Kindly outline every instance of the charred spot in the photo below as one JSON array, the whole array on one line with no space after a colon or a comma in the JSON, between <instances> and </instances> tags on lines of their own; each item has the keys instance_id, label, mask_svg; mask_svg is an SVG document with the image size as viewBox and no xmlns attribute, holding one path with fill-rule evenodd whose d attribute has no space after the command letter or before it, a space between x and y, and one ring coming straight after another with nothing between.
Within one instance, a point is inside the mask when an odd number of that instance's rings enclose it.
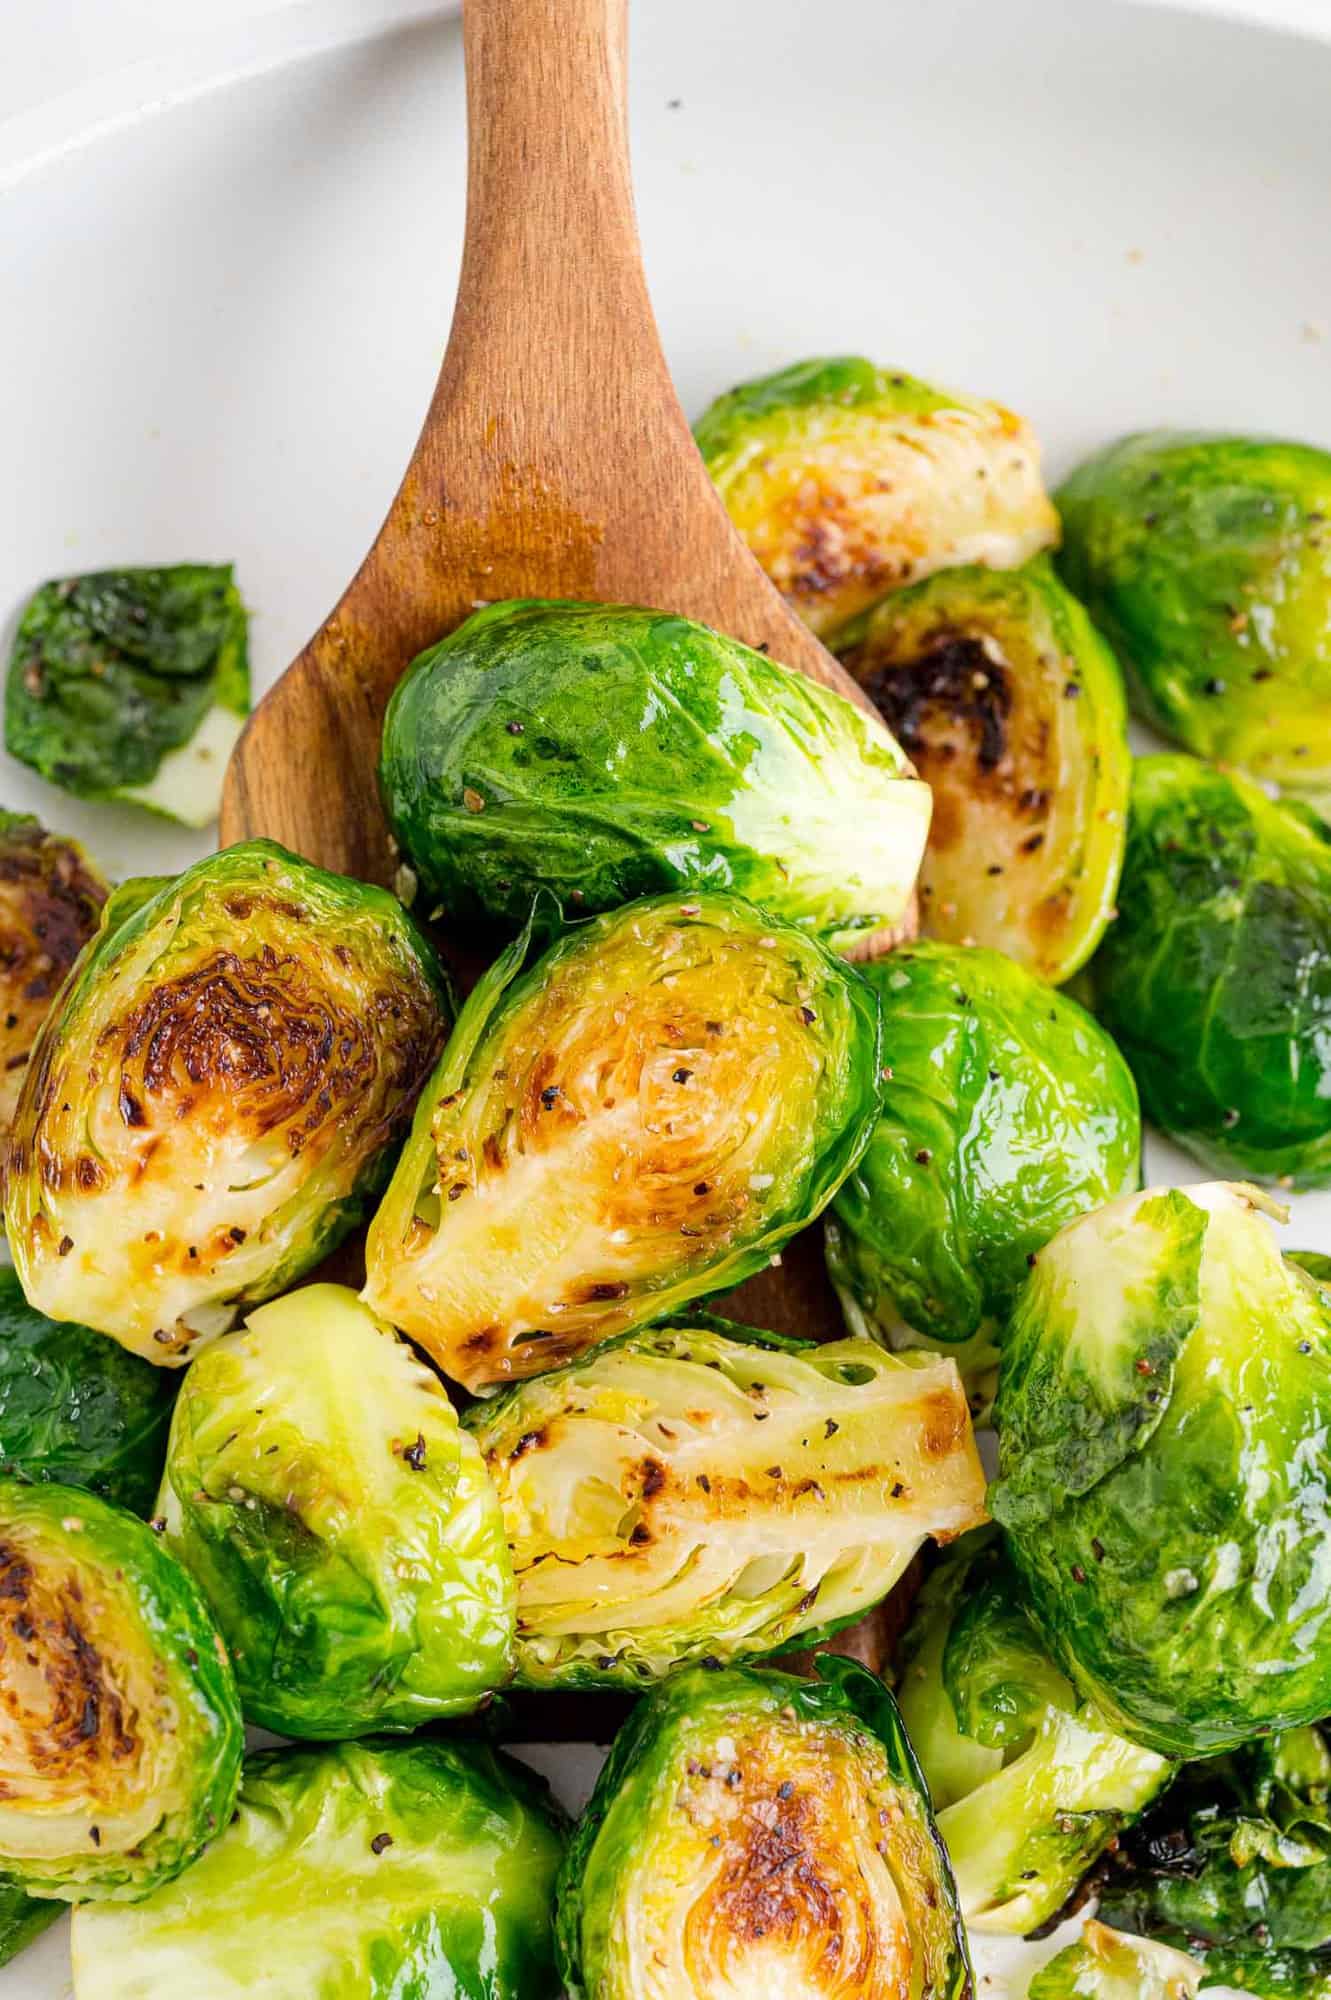
<instances>
[{"instance_id":1,"label":"charred spot","mask_svg":"<svg viewBox=\"0 0 1331 2000\"><path fill-rule=\"evenodd\" d=\"M574 1297L573 1303L586 1304L615 1301L623 1298L628 1295L630 1288L629 1283L622 1281L605 1281L592 1283L581 1288Z\"/></svg>"},{"instance_id":2,"label":"charred spot","mask_svg":"<svg viewBox=\"0 0 1331 2000\"><path fill-rule=\"evenodd\" d=\"M974 737L977 766L983 774L995 771L1007 755L1012 699L1010 671L993 660L981 640L968 633L939 633L927 650L908 662L875 664L871 650L847 655L845 663L865 689L908 754L926 756L931 748L931 720L935 711Z\"/></svg>"},{"instance_id":3,"label":"charred spot","mask_svg":"<svg viewBox=\"0 0 1331 2000\"><path fill-rule=\"evenodd\" d=\"M486 1354L501 1339L502 1330L497 1323L491 1323L477 1330L468 1336L464 1344L465 1351L479 1355Z\"/></svg>"},{"instance_id":4,"label":"charred spot","mask_svg":"<svg viewBox=\"0 0 1331 2000\"><path fill-rule=\"evenodd\" d=\"M122 1078L118 1095L118 1107L122 1120L126 1126L135 1129L143 1128L147 1122L143 1106L127 1082Z\"/></svg>"},{"instance_id":5,"label":"charred spot","mask_svg":"<svg viewBox=\"0 0 1331 2000\"><path fill-rule=\"evenodd\" d=\"M969 1423L963 1400L942 1390L927 1396L922 1406L922 1448L927 1454L941 1458L949 1455L963 1438Z\"/></svg>"},{"instance_id":6,"label":"charred spot","mask_svg":"<svg viewBox=\"0 0 1331 2000\"><path fill-rule=\"evenodd\" d=\"M105 1177L103 1169L97 1160L90 1154L81 1154L74 1163L74 1176L77 1187L84 1192L93 1192L103 1185Z\"/></svg>"},{"instance_id":7,"label":"charred spot","mask_svg":"<svg viewBox=\"0 0 1331 2000\"><path fill-rule=\"evenodd\" d=\"M666 1486L668 1477L666 1469L656 1458L646 1458L642 1464L642 1474L641 1495L644 1500L649 1500L659 1494Z\"/></svg>"},{"instance_id":8,"label":"charred spot","mask_svg":"<svg viewBox=\"0 0 1331 2000\"><path fill-rule=\"evenodd\" d=\"M524 1433L518 1440L510 1455L511 1460L517 1460L531 1451L539 1449L545 1444L547 1435L544 1427Z\"/></svg>"}]
</instances>

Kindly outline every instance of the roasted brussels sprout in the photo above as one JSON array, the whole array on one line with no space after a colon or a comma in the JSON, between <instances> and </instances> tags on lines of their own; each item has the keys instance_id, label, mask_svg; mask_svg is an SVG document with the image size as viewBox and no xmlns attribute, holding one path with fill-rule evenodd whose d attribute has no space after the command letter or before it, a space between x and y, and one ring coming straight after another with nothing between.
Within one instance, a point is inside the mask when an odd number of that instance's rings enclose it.
<instances>
[{"instance_id":1,"label":"roasted brussels sprout","mask_svg":"<svg viewBox=\"0 0 1331 2000\"><path fill-rule=\"evenodd\" d=\"M1194 2000L1201 1984L1202 1968L1194 1959L1170 1947L1117 1933L1093 1919L1085 1924L1081 1938L1065 1948L1039 1970L1027 1988L1028 2000Z\"/></svg>"},{"instance_id":2,"label":"roasted brussels sprout","mask_svg":"<svg viewBox=\"0 0 1331 2000\"><path fill-rule=\"evenodd\" d=\"M920 879L921 917L928 934L995 947L1054 984L1068 978L1090 955L1111 917L1123 854L1131 767L1120 673L1110 649L1043 558L1020 570L1002 573L975 567L948 570L886 599L845 629L836 642L844 664L873 700L934 791L933 823Z\"/></svg>"},{"instance_id":3,"label":"roasted brussels sprout","mask_svg":"<svg viewBox=\"0 0 1331 2000\"><path fill-rule=\"evenodd\" d=\"M946 1852L932 1822L925 1788L891 1696L873 1674L847 1659L819 1658L817 1680L742 1668L691 1670L672 1679L640 1704L620 1732L558 1877L557 1940L567 1987L574 2000L640 2000L640 1996L793 1994L869 2000L967 2000L974 1988Z\"/></svg>"},{"instance_id":4,"label":"roasted brussels sprout","mask_svg":"<svg viewBox=\"0 0 1331 2000\"><path fill-rule=\"evenodd\" d=\"M246 2000L257 1992L343 2000L553 2000L552 1891L563 1842L543 1785L525 1768L481 1746L419 1739L276 1751L249 1760L236 1815L183 1878L132 1907L79 1908L74 1917L73 1951L76 2000L161 2000L170 1993L198 2000Z\"/></svg>"},{"instance_id":5,"label":"roasted brussels sprout","mask_svg":"<svg viewBox=\"0 0 1331 2000\"><path fill-rule=\"evenodd\" d=\"M518 1580L518 1677L531 1685L640 1684L688 1662L772 1651L811 1631L836 1630L884 1597L929 1534L946 1541L984 1518L984 1483L960 1383L951 1361L897 1360L870 1342L792 1343L717 1319L681 1316L678 1322L625 1337L467 1414L499 1491Z\"/></svg>"},{"instance_id":6,"label":"roasted brussels sprout","mask_svg":"<svg viewBox=\"0 0 1331 2000\"><path fill-rule=\"evenodd\" d=\"M1063 573L1118 649L1130 673L1135 704L1168 738L1203 756L1237 763L1257 776L1331 801L1331 453L1307 445L1252 438L1161 431L1126 437L1079 466L1057 496L1065 530Z\"/></svg>"},{"instance_id":7,"label":"roasted brussels sprout","mask_svg":"<svg viewBox=\"0 0 1331 2000\"><path fill-rule=\"evenodd\" d=\"M112 898L103 928L41 1031L16 1115L6 1181L5 1219L11 1249L28 1297L41 1312L91 1325L159 1363L175 1365L232 1322L241 1306L278 1293L310 1268L358 1220L388 1173L391 1151L442 1040L441 993L430 952L395 900L383 891L325 873L266 841L251 841L200 861L172 884L129 884Z\"/></svg>"},{"instance_id":8,"label":"roasted brussels sprout","mask_svg":"<svg viewBox=\"0 0 1331 2000\"><path fill-rule=\"evenodd\" d=\"M699 886L730 889L844 948L862 932L897 925L908 907L928 829L930 797L888 735L844 698L727 637L663 612L596 604L534 601L492 605L417 660L393 695L384 724L381 783L390 822L428 898L454 914L519 930L538 887L547 886L571 915L609 909L635 897Z\"/></svg>"},{"instance_id":9,"label":"roasted brussels sprout","mask_svg":"<svg viewBox=\"0 0 1331 2000\"><path fill-rule=\"evenodd\" d=\"M704 1293L725 1291L770 1262L785 1240L820 1212L868 1142L881 1092L879 1001L867 982L810 937L725 894L705 892L633 903L564 937L519 978L530 935L520 937L475 988L418 1109L412 1135L368 1236L366 1301L423 1346L447 1373L475 1392L556 1366L603 1338L660 1317Z\"/></svg>"},{"instance_id":10,"label":"roasted brussels sprout","mask_svg":"<svg viewBox=\"0 0 1331 2000\"><path fill-rule=\"evenodd\" d=\"M175 1385L173 1379L86 1326L51 1321L28 1306L14 1270L0 1268L0 1477L77 1485L142 1515L150 1510L164 1459Z\"/></svg>"},{"instance_id":11,"label":"roasted brussels sprout","mask_svg":"<svg viewBox=\"0 0 1331 2000\"><path fill-rule=\"evenodd\" d=\"M1109 1922L1183 1946L1205 1962L1207 1984L1231 1984L1266 2000L1325 2000L1331 1993L1331 1742L1325 1729L1309 1727L1255 1742L1227 1757L1190 1767L1106 1863L1095 1885Z\"/></svg>"},{"instance_id":12,"label":"roasted brussels sprout","mask_svg":"<svg viewBox=\"0 0 1331 2000\"><path fill-rule=\"evenodd\" d=\"M739 386L716 400L695 427L696 440L732 519L760 563L797 612L818 634L830 633L884 592L954 563L1014 567L1057 539L1059 521L1042 485L1038 447L1028 424L997 404L953 395L858 357L809 360Z\"/></svg>"},{"instance_id":13,"label":"roasted brussels sprout","mask_svg":"<svg viewBox=\"0 0 1331 2000\"><path fill-rule=\"evenodd\" d=\"M77 843L45 831L35 817L0 811L0 1148L7 1138L35 1036L76 956L96 931L108 887Z\"/></svg>"},{"instance_id":14,"label":"roasted brussels sprout","mask_svg":"<svg viewBox=\"0 0 1331 2000\"><path fill-rule=\"evenodd\" d=\"M852 1326L903 1347L920 1341L990 1342L1027 1275L1028 1258L1071 1218L1139 1185L1140 1121L1132 1076L1109 1038L1083 1009L993 951L920 941L864 968L883 1003L884 1051L891 1073L870 1147L837 1195L827 1222L828 1263Z\"/></svg>"},{"instance_id":15,"label":"roasted brussels sprout","mask_svg":"<svg viewBox=\"0 0 1331 2000\"><path fill-rule=\"evenodd\" d=\"M1331 1178L1331 849L1299 816L1267 798L1257 786L1186 757L1170 755L1137 760L1119 913L1089 971L1090 998L1135 1073L1145 1117L1212 1169L1292 1185L1321 1185Z\"/></svg>"},{"instance_id":16,"label":"roasted brussels sprout","mask_svg":"<svg viewBox=\"0 0 1331 2000\"><path fill-rule=\"evenodd\" d=\"M63 1900L136 1898L179 1873L227 1820L235 1798L242 1751L241 1715L226 1650L194 1583L141 1520L74 1486L0 1481L0 1709L5 1719L4 1783L0 1788L0 1867L7 1881L38 1896Z\"/></svg>"},{"instance_id":17,"label":"roasted brussels sprout","mask_svg":"<svg viewBox=\"0 0 1331 2000\"><path fill-rule=\"evenodd\" d=\"M167 1541L204 1589L229 1647L246 1719L300 1738L339 1738L379 1728L412 1729L431 1717L466 1712L509 1675L515 1591L500 1509L474 1441L462 1432L439 1378L347 1289L327 1284L307 1287L252 1312L247 1329L211 1346L187 1372L174 1418L161 1506Z\"/></svg>"},{"instance_id":18,"label":"roasted brussels sprout","mask_svg":"<svg viewBox=\"0 0 1331 2000\"><path fill-rule=\"evenodd\" d=\"M1057 1914L1097 1856L1159 1791L1173 1769L1169 1761L1113 1732L1091 1703L1082 1703L1037 1638L1025 1610L1024 1594L1000 1545L985 1531L967 1537L926 1579L901 1646L899 1699L902 1715L924 1772L955 1873L963 1917L976 1930L1027 1934Z\"/></svg>"},{"instance_id":19,"label":"roasted brussels sprout","mask_svg":"<svg viewBox=\"0 0 1331 2000\"><path fill-rule=\"evenodd\" d=\"M63 1914L63 1904L58 1901L30 1896L16 1883L0 1877L0 1967L8 1964Z\"/></svg>"},{"instance_id":20,"label":"roasted brussels sprout","mask_svg":"<svg viewBox=\"0 0 1331 2000\"><path fill-rule=\"evenodd\" d=\"M1328 1565L1324 1444L1331 1422L1331 1304L1314 1281L1282 1258L1256 1189L1213 1184L1127 1196L1067 1226L1041 1253L1005 1332L995 1415L999 1431L999 1478L988 1496L1025 1581L1035 1615L1059 1662L1117 1728L1162 1753L1197 1757L1331 1713L1331 1569Z\"/></svg>"},{"instance_id":21,"label":"roasted brussels sprout","mask_svg":"<svg viewBox=\"0 0 1331 2000\"><path fill-rule=\"evenodd\" d=\"M107 571L48 582L28 601L14 642L6 691L5 740L8 751L57 786L85 798L126 800L197 828L217 818L223 774L249 708L248 619L229 566L184 564L166 568Z\"/></svg>"}]
</instances>

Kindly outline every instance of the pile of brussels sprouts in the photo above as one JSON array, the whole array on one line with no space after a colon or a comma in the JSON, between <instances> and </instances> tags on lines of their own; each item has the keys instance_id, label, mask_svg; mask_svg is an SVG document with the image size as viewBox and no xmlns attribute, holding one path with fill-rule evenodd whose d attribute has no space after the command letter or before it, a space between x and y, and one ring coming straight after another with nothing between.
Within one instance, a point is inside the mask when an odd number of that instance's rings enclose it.
<instances>
[{"instance_id":1,"label":"pile of brussels sprouts","mask_svg":"<svg viewBox=\"0 0 1331 2000\"><path fill-rule=\"evenodd\" d=\"M1030 428L1007 410L850 359L805 363L722 396L697 428L715 482L756 557L870 697L862 709L730 638L648 608L530 601L489 605L411 665L384 718L381 793L402 863L393 896L254 839L164 878L109 885L77 843L0 815L0 1126L10 1270L0 1274L0 1963L71 1904L77 2000L246 1993L592 2000L974 2000L970 1938L1030 1937L1097 1910L1034 1957L1029 2000L1175 2000L1227 1981L1267 2000L1331 2000L1331 1263L1280 1252L1276 1188L1331 1182L1331 627L1331 457L1311 448L1180 434L1131 438L1091 459L1049 500ZM72 791L175 810L185 773L248 706L244 613L229 570L192 567L72 578L39 591L20 624L6 702L8 748ZM629 1697L628 1716L575 1826L503 1743L513 1702L591 1688ZM846 1329L822 1343L764 1324L762 1277L815 1224ZM1245 1178L1142 1190L1142 1115L1213 1171ZM862 1665L864 1617L893 1593L897 1642ZM490 961L461 1004L439 938ZM1132 760L1128 704L1178 747Z\"/></svg>"}]
</instances>

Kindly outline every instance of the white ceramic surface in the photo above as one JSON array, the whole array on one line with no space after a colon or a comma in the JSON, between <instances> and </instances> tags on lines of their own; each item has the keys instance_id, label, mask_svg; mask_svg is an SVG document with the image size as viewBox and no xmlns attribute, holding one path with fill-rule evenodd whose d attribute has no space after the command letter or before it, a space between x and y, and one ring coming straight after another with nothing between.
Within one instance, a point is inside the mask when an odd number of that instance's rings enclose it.
<instances>
[{"instance_id":1,"label":"white ceramic surface","mask_svg":"<svg viewBox=\"0 0 1331 2000\"><path fill-rule=\"evenodd\" d=\"M1111 0L935 0L926 9L876 0L640 0L632 55L636 178L648 269L668 354L690 409L735 380L807 353L853 348L1014 404L1040 426L1053 474L1102 437L1157 421L1293 433L1331 444L1330 41ZM375 530L415 436L446 336L461 233L464 145L459 31L441 15L409 22L410 0L323 0L179 44L0 126L0 446L0 647L24 596L44 575L106 563L232 557L252 608L256 678L265 687L329 607ZM4 759L0 798L81 834L116 872L177 866L205 844L129 811L76 806ZM0 2000L56 2000L67 1991L62 1927L0 1976ZM1300 1198L1288 1241L1331 1250L1331 1196ZM557 1752L544 1762L572 1794L589 1776L587 1753ZM1152 1175L1196 1179L1188 1164L1155 1147ZM1269 0L1312 19L1322 0ZM980 2000L1003 2000L998 1977L981 1979Z\"/></svg>"}]
</instances>

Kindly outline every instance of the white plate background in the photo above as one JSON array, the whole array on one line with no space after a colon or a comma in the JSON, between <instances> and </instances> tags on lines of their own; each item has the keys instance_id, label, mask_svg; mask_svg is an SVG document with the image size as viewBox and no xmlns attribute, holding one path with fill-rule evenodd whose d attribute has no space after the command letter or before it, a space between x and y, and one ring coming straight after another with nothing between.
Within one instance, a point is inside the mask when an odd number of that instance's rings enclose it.
<instances>
[{"instance_id":1,"label":"white plate background","mask_svg":"<svg viewBox=\"0 0 1331 2000\"><path fill-rule=\"evenodd\" d=\"M1013 404L1039 426L1052 477L1102 438L1154 422L1284 432L1331 445L1331 41L1101 0L638 0L632 88L636 181L649 278L679 391L693 412L734 381L810 353L853 350ZM463 90L458 25L440 16L409 21L410 0L334 0L206 37L0 127L0 644L30 588L47 575L119 563L233 559L252 611L256 683L267 686L327 611L375 532L415 438L446 338L463 223ZM81 835L114 873L177 867L207 843L127 810L79 806L3 758L0 800ZM0 2000L56 2000L68 1990L63 1926L0 1976ZM1331 1249L1331 1194L1297 1199L1287 1243ZM573 1804L595 1768L589 1752L560 1750L540 1759ZM1199 1179L1195 1168L1153 1143L1152 1178ZM981 1976L981 2000L1002 2000L1001 1978Z\"/></svg>"}]
</instances>

